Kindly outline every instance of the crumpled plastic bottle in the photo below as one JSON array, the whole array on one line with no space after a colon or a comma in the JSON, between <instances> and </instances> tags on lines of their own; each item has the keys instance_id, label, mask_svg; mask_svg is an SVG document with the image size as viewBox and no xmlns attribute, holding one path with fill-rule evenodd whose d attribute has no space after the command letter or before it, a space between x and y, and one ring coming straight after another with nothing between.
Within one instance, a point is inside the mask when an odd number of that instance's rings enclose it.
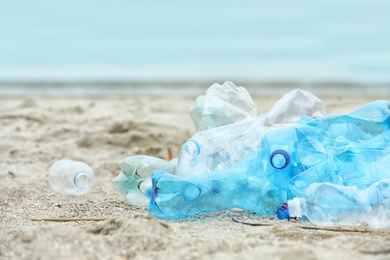
<instances>
[{"instance_id":1,"label":"crumpled plastic bottle","mask_svg":"<svg viewBox=\"0 0 390 260\"><path fill-rule=\"evenodd\" d=\"M244 87L236 87L234 83L227 81L222 85L216 83L209 87L205 94L197 97L194 105L190 109L190 115L198 131L202 131L226 125L245 120L250 120L255 118L257 114L257 109L250 95Z\"/></svg>"},{"instance_id":2,"label":"crumpled plastic bottle","mask_svg":"<svg viewBox=\"0 0 390 260\"><path fill-rule=\"evenodd\" d=\"M267 133L262 141L260 150L243 158L234 166L228 169L195 176L186 180L159 171L152 174L152 187L148 189L147 194L151 199L149 206L149 212L159 218L181 218L204 212L222 210L233 207L246 209L261 214L267 214L275 211L281 203L300 194L313 183L324 182L346 185L370 185L379 178L390 178L386 172L379 175L371 169L366 169L365 175L351 171L340 171L340 167L346 163L357 165L358 157L362 150L371 151L367 156L367 160L376 160L382 158L381 152L389 145L390 113L390 103L386 101L377 101L363 106L345 115L332 115L317 119L304 118L299 124ZM271 202L266 200L271 198L277 198ZM343 164L333 163L341 160ZM373 153L374 149L379 153Z\"/></svg>"},{"instance_id":3,"label":"crumpled plastic bottle","mask_svg":"<svg viewBox=\"0 0 390 260\"><path fill-rule=\"evenodd\" d=\"M365 223L375 228L386 228L390 227L390 179L384 179L376 182L363 191L356 186L346 186L327 183L314 183L305 191L303 198L294 198L288 201L288 205L290 216L299 218L306 216L309 221L316 225L322 226L345 225L355 225L361 223Z\"/></svg>"},{"instance_id":4,"label":"crumpled plastic bottle","mask_svg":"<svg viewBox=\"0 0 390 260\"><path fill-rule=\"evenodd\" d=\"M153 172L152 179L153 186L147 189L146 193L151 199L148 210L153 216L163 219L179 219L195 215L204 212L220 211L221 210L235 208L241 208L264 215L272 214L275 212L274 205L280 205L286 199L286 192L278 188L270 182L264 175L258 174L256 166L257 153L253 153L238 163L231 168L206 174L198 175L187 180L182 179L174 175L168 174L162 171L157 171Z\"/></svg>"},{"instance_id":5,"label":"crumpled plastic bottle","mask_svg":"<svg viewBox=\"0 0 390 260\"><path fill-rule=\"evenodd\" d=\"M126 158L120 163L120 168L121 170L118 176L112 180L113 188L125 196L126 203L136 206L144 206L149 203L149 199L145 195L145 191L151 184L151 179L150 177L156 168L171 174L175 173L177 160L176 159L169 161L163 160L155 157L144 155L138 155Z\"/></svg>"},{"instance_id":6,"label":"crumpled plastic bottle","mask_svg":"<svg viewBox=\"0 0 390 260\"><path fill-rule=\"evenodd\" d=\"M358 146L352 145L342 153L337 154L318 165L309 169L292 179L289 184L294 198L288 201L288 206L291 217L301 217L305 215L313 224L324 226L343 224L344 225L352 225L361 222L366 223L376 228L390 227L390 169L387 164L390 160L390 131L387 131Z\"/></svg>"},{"instance_id":7,"label":"crumpled plastic bottle","mask_svg":"<svg viewBox=\"0 0 390 260\"><path fill-rule=\"evenodd\" d=\"M354 159L357 164L356 156L360 155L363 150L384 150L387 144L385 137L390 128L390 103L386 101L376 101L362 106L345 115L331 115L314 120L309 118L303 118L300 124L268 133L262 140L261 155L262 160L259 166L261 170L273 184L280 188L288 191L288 199L297 194L315 182L338 182L340 178L336 173L340 172L339 167ZM366 183L365 175L375 176L371 170L367 168L364 176L351 172L347 175L342 176L343 185L353 185L354 180ZM381 153L366 153L367 157L373 160L381 157ZM343 163L335 163L334 160L338 160ZM314 167L318 170L307 170Z\"/></svg>"}]
</instances>

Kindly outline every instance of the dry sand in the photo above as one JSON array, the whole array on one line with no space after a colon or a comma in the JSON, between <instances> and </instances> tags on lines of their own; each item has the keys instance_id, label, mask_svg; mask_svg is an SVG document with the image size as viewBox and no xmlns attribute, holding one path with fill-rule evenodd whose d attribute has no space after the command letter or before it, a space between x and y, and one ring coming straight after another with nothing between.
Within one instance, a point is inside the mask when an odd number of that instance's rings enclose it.
<instances>
[{"instance_id":1,"label":"dry sand","mask_svg":"<svg viewBox=\"0 0 390 260\"><path fill-rule=\"evenodd\" d=\"M162 221L149 216L145 207L136 207L125 205L123 196L112 189L111 181L119 172L119 163L123 158L137 154L146 154L167 159L167 147L171 147L177 157L181 144L194 133L195 129L187 111L194 101L194 97L156 97L150 96L128 97L51 97L38 97L0 97L1 142L0 147L0 259L256 259L390 259L390 229L375 230L363 225L354 227L342 227L338 228L373 232L368 233L315 230L302 228L314 226L307 222L295 223L277 220L274 216L261 217L239 209L202 215L179 221ZM95 170L95 181L92 191L85 196L79 197L56 194L48 185L47 172L51 163L63 158L76 159L87 163ZM360 105L380 98L390 100L390 96L364 97L355 96L351 98L334 95L330 96L318 96L326 102L328 114L347 112ZM253 97L260 113L267 111L280 96ZM35 218L110 218L101 222L87 221L65 222L31 221ZM254 226L233 221L267 224Z\"/></svg>"}]
</instances>

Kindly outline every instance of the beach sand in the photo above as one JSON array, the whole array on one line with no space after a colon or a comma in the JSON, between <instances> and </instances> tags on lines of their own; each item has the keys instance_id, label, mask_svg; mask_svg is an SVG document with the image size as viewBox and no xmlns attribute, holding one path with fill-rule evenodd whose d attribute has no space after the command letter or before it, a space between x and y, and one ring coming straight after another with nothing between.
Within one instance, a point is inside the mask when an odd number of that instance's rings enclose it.
<instances>
[{"instance_id":1,"label":"beach sand","mask_svg":"<svg viewBox=\"0 0 390 260\"><path fill-rule=\"evenodd\" d=\"M364 225L335 227L345 231L306 229L314 226L308 222L298 222L278 221L275 216L262 217L239 209L201 215L178 221L163 221L148 215L146 207L137 207L126 205L123 196L112 188L111 180L119 174L119 162L126 157L138 154L145 154L167 159L168 155L167 148L171 148L174 156L178 156L180 146L196 131L187 110L194 103L195 97L128 96L108 97L42 97L38 96L20 97L0 97L1 142L0 147L0 259L257 259L390 259L390 229L376 230ZM51 163L64 158L79 160L88 163L95 171L95 181L91 192L84 196L67 196L56 193L48 186L47 173ZM365 103L379 99L390 100L390 96L349 96L335 95L319 96L326 104L328 114L347 112ZM269 110L280 95L253 96L259 113ZM77 221L67 222L33 221L38 218L109 218L101 221ZM371 232L348 232L348 230L367 231ZM250 225L237 222L257 224L265 225Z\"/></svg>"}]
</instances>

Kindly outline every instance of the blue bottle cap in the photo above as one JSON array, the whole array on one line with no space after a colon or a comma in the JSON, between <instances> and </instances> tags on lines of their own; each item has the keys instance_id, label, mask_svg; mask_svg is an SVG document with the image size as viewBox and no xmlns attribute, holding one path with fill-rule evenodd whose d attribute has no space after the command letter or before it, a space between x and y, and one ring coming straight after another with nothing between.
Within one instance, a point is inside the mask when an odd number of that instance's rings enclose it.
<instances>
[{"instance_id":1,"label":"blue bottle cap","mask_svg":"<svg viewBox=\"0 0 390 260\"><path fill-rule=\"evenodd\" d=\"M287 204L285 203L283 203L281 207L277 210L276 214L279 220L290 219L290 216Z\"/></svg>"}]
</instances>

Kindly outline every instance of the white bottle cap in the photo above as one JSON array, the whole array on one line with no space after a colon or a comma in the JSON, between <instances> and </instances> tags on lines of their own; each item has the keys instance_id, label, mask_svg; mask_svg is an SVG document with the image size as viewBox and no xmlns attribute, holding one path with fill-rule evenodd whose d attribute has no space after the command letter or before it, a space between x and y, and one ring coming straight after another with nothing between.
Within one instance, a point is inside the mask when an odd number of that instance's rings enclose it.
<instances>
[{"instance_id":1,"label":"white bottle cap","mask_svg":"<svg viewBox=\"0 0 390 260\"><path fill-rule=\"evenodd\" d=\"M288 206L290 217L302 217L302 209L301 200L303 200L296 197L291 200L288 200L287 205L288 203Z\"/></svg>"}]
</instances>

